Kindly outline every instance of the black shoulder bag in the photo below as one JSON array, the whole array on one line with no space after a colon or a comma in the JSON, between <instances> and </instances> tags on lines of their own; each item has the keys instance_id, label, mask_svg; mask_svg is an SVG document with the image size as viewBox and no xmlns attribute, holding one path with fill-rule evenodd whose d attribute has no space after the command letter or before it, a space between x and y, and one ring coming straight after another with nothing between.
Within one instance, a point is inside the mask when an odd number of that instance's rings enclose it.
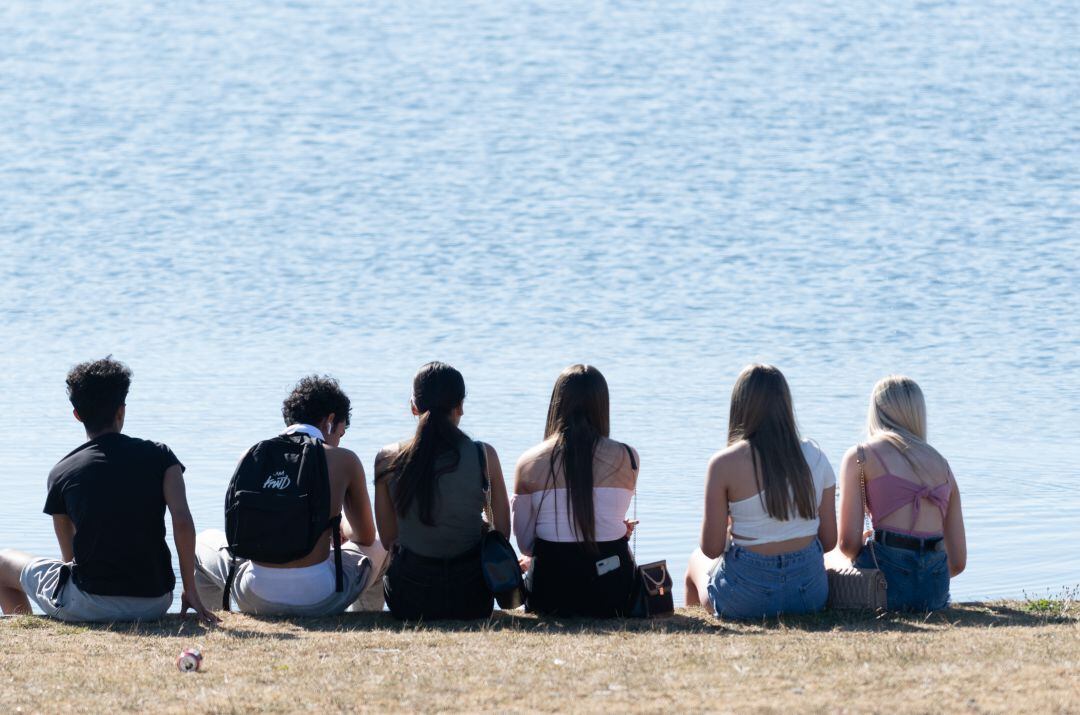
<instances>
[{"instance_id":1,"label":"black shoulder bag","mask_svg":"<svg viewBox=\"0 0 1080 715\"><path fill-rule=\"evenodd\" d=\"M517 554L507 538L494 527L491 484L487 471L486 451L482 443L476 442L485 493L484 509L486 521L485 529L481 542L481 564L484 578L500 607L505 610L513 609L522 605L524 601L524 584Z\"/></svg>"}]
</instances>

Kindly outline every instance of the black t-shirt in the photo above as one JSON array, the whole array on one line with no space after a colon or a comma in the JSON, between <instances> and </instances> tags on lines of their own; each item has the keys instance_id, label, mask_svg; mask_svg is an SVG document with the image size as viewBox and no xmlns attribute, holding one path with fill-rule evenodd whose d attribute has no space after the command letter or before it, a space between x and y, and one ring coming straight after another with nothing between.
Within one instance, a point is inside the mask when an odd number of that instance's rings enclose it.
<instances>
[{"instance_id":1,"label":"black t-shirt","mask_svg":"<svg viewBox=\"0 0 1080 715\"><path fill-rule=\"evenodd\" d=\"M165 541L165 502L162 483L166 469L181 462L166 445L109 432L91 440L71 452L52 469L48 478L48 493L44 512L51 515L66 514L75 524L73 580L83 591L99 595L157 597L173 590L175 583L170 551Z\"/></svg>"}]
</instances>

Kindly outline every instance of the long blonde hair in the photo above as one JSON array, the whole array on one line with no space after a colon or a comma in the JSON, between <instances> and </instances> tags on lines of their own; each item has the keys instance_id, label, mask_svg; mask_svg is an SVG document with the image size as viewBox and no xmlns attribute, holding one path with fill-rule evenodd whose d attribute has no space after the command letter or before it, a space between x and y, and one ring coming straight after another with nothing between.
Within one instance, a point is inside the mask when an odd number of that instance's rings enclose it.
<instances>
[{"instance_id":1,"label":"long blonde hair","mask_svg":"<svg viewBox=\"0 0 1080 715\"><path fill-rule=\"evenodd\" d=\"M867 419L867 431L871 438L879 437L895 447L917 474L920 470L909 454L913 446L927 447L927 425L925 400L921 389L913 379L899 375L890 375L878 381L872 391Z\"/></svg>"}]
</instances>

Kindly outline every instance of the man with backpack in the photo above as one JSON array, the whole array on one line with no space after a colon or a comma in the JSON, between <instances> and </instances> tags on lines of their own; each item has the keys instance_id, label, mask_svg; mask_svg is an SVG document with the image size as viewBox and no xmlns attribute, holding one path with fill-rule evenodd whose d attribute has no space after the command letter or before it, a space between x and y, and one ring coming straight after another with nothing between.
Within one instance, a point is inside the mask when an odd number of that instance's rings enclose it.
<instances>
[{"instance_id":1,"label":"man with backpack","mask_svg":"<svg viewBox=\"0 0 1080 715\"><path fill-rule=\"evenodd\" d=\"M170 511L182 582L181 615L191 609L208 624L218 620L203 604L196 589L194 573L195 529L186 498L182 464L166 445L122 435L132 372L123 364L110 357L76 365L67 375L67 387L75 418L84 425L87 441L62 459L49 473L45 513L51 514L62 558L37 558L12 550L0 552L0 605L5 613L30 613L30 599L47 615L68 622L154 620L164 615L172 604L175 581L170 552L165 540L165 509Z\"/></svg>"},{"instance_id":2,"label":"man with backpack","mask_svg":"<svg viewBox=\"0 0 1080 715\"><path fill-rule=\"evenodd\" d=\"M301 379L282 406L286 428L280 435L253 445L240 460L226 493L226 531L211 530L198 535L196 554L196 581L203 600L213 608L229 609L232 602L244 613L267 615L321 616L339 614L369 590L382 587L374 573L381 567L363 552L375 542L376 532L362 464L356 454L337 445L349 424L352 405L336 380L313 375Z\"/></svg>"}]
</instances>

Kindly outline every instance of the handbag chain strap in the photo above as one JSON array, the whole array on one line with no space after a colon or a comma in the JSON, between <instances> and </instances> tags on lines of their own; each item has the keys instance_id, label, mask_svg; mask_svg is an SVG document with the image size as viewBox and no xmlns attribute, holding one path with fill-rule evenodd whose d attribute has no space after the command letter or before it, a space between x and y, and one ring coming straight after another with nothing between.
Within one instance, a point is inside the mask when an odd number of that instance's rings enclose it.
<instances>
[{"instance_id":1,"label":"handbag chain strap","mask_svg":"<svg viewBox=\"0 0 1080 715\"><path fill-rule=\"evenodd\" d=\"M624 446L631 464L631 468L635 473L634 488L632 500L633 504L632 510L633 516L632 518L635 523L637 520L637 491L636 487L637 483L637 465L630 447L624 444ZM636 561L637 541L637 525L635 524L632 534L632 544L631 551Z\"/></svg>"},{"instance_id":2,"label":"handbag chain strap","mask_svg":"<svg viewBox=\"0 0 1080 715\"><path fill-rule=\"evenodd\" d=\"M476 442L482 476L485 487L485 501L483 507L484 516L486 520L488 529L494 529L494 521L492 501L492 488L487 469L486 448L482 442Z\"/></svg>"},{"instance_id":3,"label":"handbag chain strap","mask_svg":"<svg viewBox=\"0 0 1080 715\"><path fill-rule=\"evenodd\" d=\"M857 461L859 465L859 471L860 493L864 523L863 524L864 531L867 524L869 512L866 491L866 485L865 466L866 458L863 446L859 445L857 449ZM871 534L869 545L870 551L875 567L880 570L875 550L873 534ZM872 530L873 526L872 518L869 521Z\"/></svg>"}]
</instances>

